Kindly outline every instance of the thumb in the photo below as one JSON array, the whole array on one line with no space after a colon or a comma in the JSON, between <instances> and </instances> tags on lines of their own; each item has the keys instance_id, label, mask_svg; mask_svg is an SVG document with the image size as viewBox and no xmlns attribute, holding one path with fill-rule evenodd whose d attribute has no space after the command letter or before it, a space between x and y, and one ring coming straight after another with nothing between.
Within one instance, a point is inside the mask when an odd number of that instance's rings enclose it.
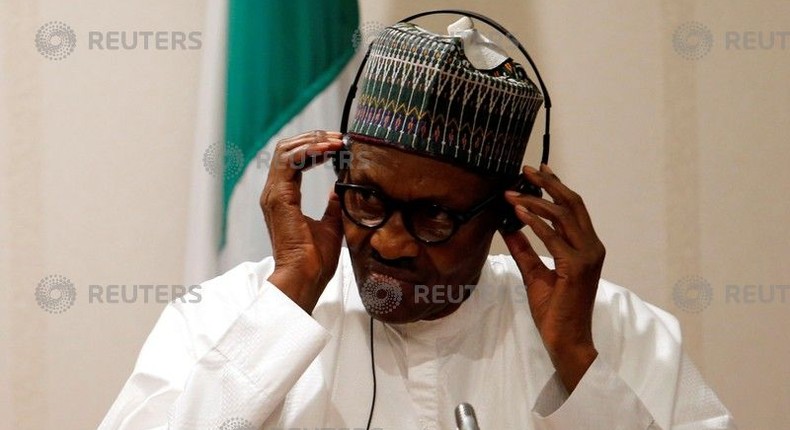
<instances>
[{"instance_id":1,"label":"thumb","mask_svg":"<svg viewBox=\"0 0 790 430\"><path fill-rule=\"evenodd\" d=\"M334 191L330 192L326 209L320 222L323 226L328 227L333 230L339 232L342 227L342 212L339 197Z\"/></svg>"},{"instance_id":2,"label":"thumb","mask_svg":"<svg viewBox=\"0 0 790 430\"><path fill-rule=\"evenodd\" d=\"M514 232L502 235L502 236L509 250L521 273L525 285L531 284L533 280L541 274L545 273L548 269L543 263L538 255L527 239L525 234L519 230Z\"/></svg>"}]
</instances>

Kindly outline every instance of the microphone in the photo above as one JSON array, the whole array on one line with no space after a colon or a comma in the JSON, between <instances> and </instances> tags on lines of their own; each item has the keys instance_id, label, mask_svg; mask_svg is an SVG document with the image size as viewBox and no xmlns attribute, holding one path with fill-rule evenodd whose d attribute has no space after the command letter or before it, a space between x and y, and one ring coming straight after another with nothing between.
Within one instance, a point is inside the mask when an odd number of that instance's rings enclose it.
<instances>
[{"instance_id":1,"label":"microphone","mask_svg":"<svg viewBox=\"0 0 790 430\"><path fill-rule=\"evenodd\" d=\"M455 411L455 415L456 423L458 430L479 430L479 428L475 413L473 408L470 404L466 403L461 403L456 407Z\"/></svg>"}]
</instances>

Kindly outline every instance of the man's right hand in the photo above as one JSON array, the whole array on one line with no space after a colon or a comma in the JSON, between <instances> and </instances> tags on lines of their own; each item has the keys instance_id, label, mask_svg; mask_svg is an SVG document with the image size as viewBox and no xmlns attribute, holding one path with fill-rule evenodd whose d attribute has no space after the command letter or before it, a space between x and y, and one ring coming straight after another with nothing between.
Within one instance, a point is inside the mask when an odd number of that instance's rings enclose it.
<instances>
[{"instance_id":1,"label":"man's right hand","mask_svg":"<svg viewBox=\"0 0 790 430\"><path fill-rule=\"evenodd\" d=\"M314 158L318 164L327 160L327 154L342 149L342 135L338 132L319 131L305 133L279 141L274 152L267 180L260 198L260 203L272 244L275 270L268 280L307 312L311 313L324 289L336 270L339 258L342 238L342 218L339 198L334 192L330 194L326 210L321 220L315 220L303 214L301 208L301 168L308 157Z\"/></svg>"}]
</instances>

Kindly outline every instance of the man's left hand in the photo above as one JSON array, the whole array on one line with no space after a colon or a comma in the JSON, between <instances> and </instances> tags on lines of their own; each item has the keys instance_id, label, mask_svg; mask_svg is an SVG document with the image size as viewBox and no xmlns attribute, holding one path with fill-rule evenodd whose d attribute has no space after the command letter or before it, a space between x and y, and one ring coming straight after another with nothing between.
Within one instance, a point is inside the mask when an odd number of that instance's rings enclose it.
<instances>
[{"instance_id":1,"label":"man's left hand","mask_svg":"<svg viewBox=\"0 0 790 430\"><path fill-rule=\"evenodd\" d=\"M541 164L540 171L528 166L524 167L524 174L528 180L546 191L553 201L525 194L506 192L506 200L514 206L518 218L528 225L543 243L554 258L555 270L546 267L521 231L503 235L504 240L520 270L527 293L531 312L544 344L561 380L569 393L573 390L597 356L592 337L592 316L596 293L605 255L605 248L595 233L588 213L580 196L563 184L548 166Z\"/></svg>"}]
</instances>

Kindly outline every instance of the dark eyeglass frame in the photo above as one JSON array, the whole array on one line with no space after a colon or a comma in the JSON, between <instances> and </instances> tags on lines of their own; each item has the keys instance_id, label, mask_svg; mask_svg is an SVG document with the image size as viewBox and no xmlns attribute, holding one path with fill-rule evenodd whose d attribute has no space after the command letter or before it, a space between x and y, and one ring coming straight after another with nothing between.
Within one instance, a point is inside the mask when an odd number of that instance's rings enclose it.
<instances>
[{"instance_id":1,"label":"dark eyeglass frame","mask_svg":"<svg viewBox=\"0 0 790 430\"><path fill-rule=\"evenodd\" d=\"M374 230L379 228L387 222L395 211L400 211L407 231L419 242L428 245L435 245L447 242L453 237L460 227L480 214L492 203L499 200L498 192L487 198L467 211L460 212L432 202L426 199L418 199L410 201L403 201L389 197L376 187L342 182L337 180L334 187L335 192L339 197L342 211L354 224L366 229ZM416 234L412 220L412 213L418 208L425 206L443 211L451 218L453 225L451 232L443 239L432 241L423 239ZM353 217L349 212L345 202L345 193L349 190L363 190L370 193L381 201L384 208L384 216L378 224L372 226L364 224Z\"/></svg>"}]
</instances>

